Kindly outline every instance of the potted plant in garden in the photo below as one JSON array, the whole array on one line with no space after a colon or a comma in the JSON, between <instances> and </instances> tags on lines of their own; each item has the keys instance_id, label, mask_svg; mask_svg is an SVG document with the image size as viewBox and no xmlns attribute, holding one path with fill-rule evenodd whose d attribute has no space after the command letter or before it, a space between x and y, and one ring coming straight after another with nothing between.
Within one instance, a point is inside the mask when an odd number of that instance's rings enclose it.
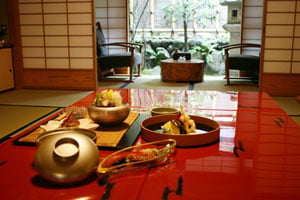
<instances>
[{"instance_id":1,"label":"potted plant in garden","mask_svg":"<svg viewBox=\"0 0 300 200\"><path fill-rule=\"evenodd\" d=\"M212 51L212 45L210 44L202 43L202 44L195 46L190 50L192 55L197 54L197 57L201 58L200 59L205 61L205 63L210 55L211 55Z\"/></svg>"}]
</instances>

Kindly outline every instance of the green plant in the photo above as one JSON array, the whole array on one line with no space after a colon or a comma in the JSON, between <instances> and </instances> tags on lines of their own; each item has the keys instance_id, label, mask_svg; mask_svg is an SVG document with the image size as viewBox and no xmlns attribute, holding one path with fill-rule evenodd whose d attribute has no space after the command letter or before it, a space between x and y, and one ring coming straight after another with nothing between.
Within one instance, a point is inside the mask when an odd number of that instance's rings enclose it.
<instances>
[{"instance_id":1,"label":"green plant","mask_svg":"<svg viewBox=\"0 0 300 200\"><path fill-rule=\"evenodd\" d=\"M195 22L201 26L201 27L205 27L207 24L209 19L210 21L215 20L216 15L214 7L217 5L217 2L212 0L201 0L195 1L185 0L181 0L179 1L175 1L174 5L173 3L172 3L165 5L163 9L164 13L164 20L169 24L177 21L182 18L184 33L184 50L186 51L189 49L188 44L188 32L187 34L188 26L189 22Z\"/></svg>"},{"instance_id":2,"label":"green plant","mask_svg":"<svg viewBox=\"0 0 300 200\"><path fill-rule=\"evenodd\" d=\"M212 53L212 45L208 44L203 44L196 46L191 49L191 53L193 54L195 53L199 53L201 55L202 59L206 61L208 56Z\"/></svg>"},{"instance_id":3,"label":"green plant","mask_svg":"<svg viewBox=\"0 0 300 200\"><path fill-rule=\"evenodd\" d=\"M160 62L164 55L164 53L162 52L164 52L162 47L158 47L156 50L156 52L151 49L152 48L147 48L146 51L146 55L148 55L150 60L153 60L155 63L155 65L160 65Z\"/></svg>"}]
</instances>

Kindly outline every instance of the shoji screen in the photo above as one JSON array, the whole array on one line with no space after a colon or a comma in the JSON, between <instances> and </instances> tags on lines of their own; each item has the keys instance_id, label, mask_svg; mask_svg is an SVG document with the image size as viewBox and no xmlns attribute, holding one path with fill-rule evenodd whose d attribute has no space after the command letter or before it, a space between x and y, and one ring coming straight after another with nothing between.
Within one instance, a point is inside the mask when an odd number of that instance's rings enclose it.
<instances>
[{"instance_id":1,"label":"shoji screen","mask_svg":"<svg viewBox=\"0 0 300 200\"><path fill-rule=\"evenodd\" d=\"M263 1L261 0L243 0L242 28L241 41L243 43L250 43L261 44L262 31L263 11ZM251 49L250 52L248 47L248 52L246 53L253 54L257 54L260 52L256 49Z\"/></svg>"},{"instance_id":2,"label":"shoji screen","mask_svg":"<svg viewBox=\"0 0 300 200\"><path fill-rule=\"evenodd\" d=\"M264 44L263 67L263 75L261 84L263 90L275 95L300 95L300 20L300 1L294 0L283 0L279 1L271 0L267 0L265 7L265 23Z\"/></svg>"},{"instance_id":3,"label":"shoji screen","mask_svg":"<svg viewBox=\"0 0 300 200\"><path fill-rule=\"evenodd\" d=\"M242 42L247 43L254 43L259 44L261 43L262 29L263 9L263 1L259 0L243 0L243 9L242 30L242 39L241 37Z\"/></svg>"},{"instance_id":4,"label":"shoji screen","mask_svg":"<svg viewBox=\"0 0 300 200\"><path fill-rule=\"evenodd\" d=\"M20 27L21 47L24 76L24 87L66 88L83 89L91 89L95 88L94 35L93 31L94 27L94 21L93 17L94 7L93 0L19 0L19 11Z\"/></svg>"},{"instance_id":5,"label":"shoji screen","mask_svg":"<svg viewBox=\"0 0 300 200\"><path fill-rule=\"evenodd\" d=\"M113 42L124 42L128 41L128 24L127 15L128 17L127 10L127 0L95 0L95 5L96 9L95 13L96 17L96 21L100 21L104 34L106 38L106 42L110 43ZM113 48L115 49L110 49L110 52L115 51L113 52L120 51L124 51L124 49L119 49Z\"/></svg>"}]
</instances>

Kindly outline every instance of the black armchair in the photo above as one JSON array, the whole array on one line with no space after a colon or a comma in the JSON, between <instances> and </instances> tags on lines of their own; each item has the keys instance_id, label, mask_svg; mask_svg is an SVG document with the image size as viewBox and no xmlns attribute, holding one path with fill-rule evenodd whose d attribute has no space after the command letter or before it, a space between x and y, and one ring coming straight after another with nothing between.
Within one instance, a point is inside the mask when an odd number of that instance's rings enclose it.
<instances>
[{"instance_id":1,"label":"black armchair","mask_svg":"<svg viewBox=\"0 0 300 200\"><path fill-rule=\"evenodd\" d=\"M258 48L262 47L258 44L244 43L240 44L235 44L223 46L223 47L225 54L225 77L227 81L226 85L232 85L232 84L229 79L248 79L252 81L250 84L258 86L258 82L260 67L260 56L243 54L231 54L229 51L233 49L240 49L240 53L243 48ZM236 77L231 77L230 74L230 70L239 70L245 72L247 76L242 76L240 73L240 76ZM244 85L245 83L246 82L242 82L238 83L235 83L235 85Z\"/></svg>"},{"instance_id":2,"label":"black armchair","mask_svg":"<svg viewBox=\"0 0 300 200\"><path fill-rule=\"evenodd\" d=\"M117 81L121 81L120 79L109 79L105 78L105 74L109 72L113 72L113 68L120 67L129 67L129 79L122 79L122 81L128 82L133 82L133 76L141 76L141 69L142 53L141 55L143 45L136 43L121 42L111 43L106 43L104 35L99 21L96 23L97 51L98 71L98 75L101 80ZM110 54L109 55L107 47L110 46L116 46L125 48L126 52ZM133 68L137 67L137 73L133 74Z\"/></svg>"}]
</instances>

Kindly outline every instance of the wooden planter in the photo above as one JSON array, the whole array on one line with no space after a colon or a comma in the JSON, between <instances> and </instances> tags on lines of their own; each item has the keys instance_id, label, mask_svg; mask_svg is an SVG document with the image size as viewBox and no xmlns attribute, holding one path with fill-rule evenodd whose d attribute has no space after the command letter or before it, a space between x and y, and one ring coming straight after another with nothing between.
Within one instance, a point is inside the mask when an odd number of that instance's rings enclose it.
<instances>
[{"instance_id":1,"label":"wooden planter","mask_svg":"<svg viewBox=\"0 0 300 200\"><path fill-rule=\"evenodd\" d=\"M168 60L162 60L160 65L161 67L161 77L162 81L176 81L197 82L202 82L203 80L204 67L205 63L204 61L199 59L185 60L181 61L181 60L166 59Z\"/></svg>"}]
</instances>

